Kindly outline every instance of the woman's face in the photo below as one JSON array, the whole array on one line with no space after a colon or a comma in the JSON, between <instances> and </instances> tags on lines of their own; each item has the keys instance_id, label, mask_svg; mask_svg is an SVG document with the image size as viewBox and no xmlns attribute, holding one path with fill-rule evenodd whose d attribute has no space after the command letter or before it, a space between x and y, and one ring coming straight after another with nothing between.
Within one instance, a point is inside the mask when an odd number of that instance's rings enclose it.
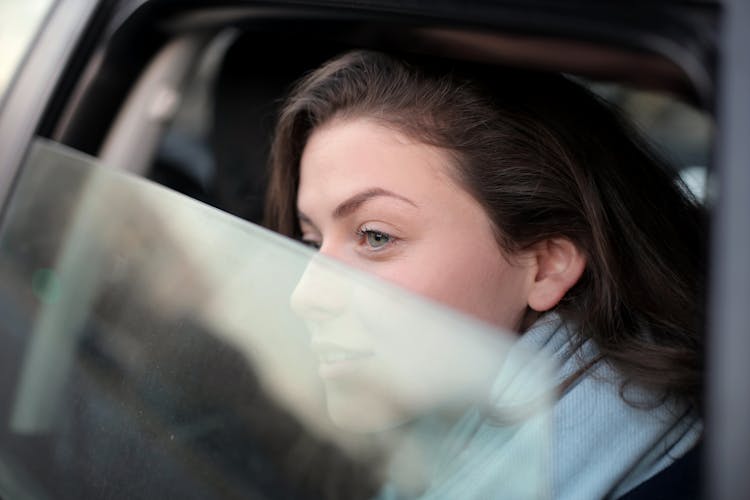
<instances>
[{"instance_id":1,"label":"woman's face","mask_svg":"<svg viewBox=\"0 0 750 500\"><path fill-rule=\"evenodd\" d=\"M498 247L490 221L480 204L453 179L449 157L444 150L417 142L390 128L368 119L339 119L326 124L312 132L301 157L297 205L303 240L319 248L320 253L377 276L496 326L509 330L517 330L527 305L526 298L534 276L520 257L509 262ZM350 328L327 328L341 322L346 310L328 287L315 285L314 272L308 271L295 292L292 301L294 308L307 322L312 334L313 347L321 345L321 373L326 384L330 413L352 407L353 390L342 400L332 400L331 390L343 384L345 376L356 372L357 363L364 367L379 340L376 333L353 333ZM331 355L331 345L350 350L347 356ZM355 365L343 370L341 363ZM392 415L381 419L399 419Z\"/></svg>"}]
</instances>

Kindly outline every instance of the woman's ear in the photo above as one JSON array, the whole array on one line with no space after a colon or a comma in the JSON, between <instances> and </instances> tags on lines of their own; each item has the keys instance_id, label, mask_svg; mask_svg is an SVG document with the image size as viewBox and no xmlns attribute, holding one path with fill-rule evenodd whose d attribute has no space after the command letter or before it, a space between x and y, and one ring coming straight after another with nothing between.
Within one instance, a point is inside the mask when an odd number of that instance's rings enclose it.
<instances>
[{"instance_id":1,"label":"woman's ear","mask_svg":"<svg viewBox=\"0 0 750 500\"><path fill-rule=\"evenodd\" d=\"M541 312L551 309L558 304L568 290L578 282L586 266L586 258L581 252L570 240L562 238L553 238L539 243L533 249L535 264L535 276L528 295L528 304L533 310Z\"/></svg>"}]
</instances>

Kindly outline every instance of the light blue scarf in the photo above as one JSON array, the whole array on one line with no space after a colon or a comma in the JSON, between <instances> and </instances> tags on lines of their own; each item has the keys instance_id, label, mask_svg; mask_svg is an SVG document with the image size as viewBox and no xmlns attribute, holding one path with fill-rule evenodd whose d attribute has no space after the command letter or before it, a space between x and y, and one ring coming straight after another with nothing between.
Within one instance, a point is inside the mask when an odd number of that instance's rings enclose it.
<instances>
[{"instance_id":1,"label":"light blue scarf","mask_svg":"<svg viewBox=\"0 0 750 500\"><path fill-rule=\"evenodd\" d=\"M625 402L620 395L620 376L605 362L600 362L580 376L562 395L553 395L556 388L586 362L597 357L597 348L591 340L575 352L571 352L571 332L557 314L548 314L522 336L510 352L494 384L490 404L486 409L471 408L438 444L435 435L430 434L434 451L429 486L418 498L437 499L551 498L565 500L617 498L665 468L695 445L702 431L702 424L694 414L670 402L645 408ZM627 389L626 396L631 403L648 403L652 397L646 390ZM404 497L392 486L385 486L379 498L390 500ZM525 416L519 413L519 400L528 402ZM549 358L554 362L554 373L549 373ZM528 357L529 350L535 351L538 355Z\"/></svg>"}]
</instances>

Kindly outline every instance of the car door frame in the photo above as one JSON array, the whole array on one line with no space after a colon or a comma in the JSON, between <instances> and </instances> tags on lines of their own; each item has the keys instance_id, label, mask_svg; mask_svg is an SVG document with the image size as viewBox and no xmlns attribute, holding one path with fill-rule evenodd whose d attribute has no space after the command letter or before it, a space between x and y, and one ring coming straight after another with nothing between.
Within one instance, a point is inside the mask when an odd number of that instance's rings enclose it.
<instances>
[{"instance_id":1,"label":"car door frame","mask_svg":"<svg viewBox=\"0 0 750 500\"><path fill-rule=\"evenodd\" d=\"M91 21L97 19L96 13L99 2L95 0L57 0L52 6L46 18L41 24L36 37L8 88L5 97L0 105L0 195L0 206L4 209L9 195L31 141L65 70L74 63L73 58L75 50L87 29L93 29Z\"/></svg>"},{"instance_id":2,"label":"car door frame","mask_svg":"<svg viewBox=\"0 0 750 500\"><path fill-rule=\"evenodd\" d=\"M750 40L747 26L750 22L750 2L743 0L727 0L720 35L717 122L718 137L715 144L713 172L717 189L713 198L711 256L709 295L707 382L707 453L703 461L707 476L705 498L728 499L746 498L750 490L750 475L746 471L750 460L750 394L747 390L747 383L750 379L750 273L750 161L750 142L747 137L750 126L750 94L746 91L750 83L750 57L747 52Z\"/></svg>"}]
</instances>

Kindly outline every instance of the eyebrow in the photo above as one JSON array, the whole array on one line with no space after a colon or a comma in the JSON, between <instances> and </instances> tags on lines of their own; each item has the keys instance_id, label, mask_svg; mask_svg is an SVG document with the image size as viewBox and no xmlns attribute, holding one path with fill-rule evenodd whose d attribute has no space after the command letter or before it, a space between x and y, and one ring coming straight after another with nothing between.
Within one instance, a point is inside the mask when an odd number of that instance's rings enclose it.
<instances>
[{"instance_id":1,"label":"eyebrow","mask_svg":"<svg viewBox=\"0 0 750 500\"><path fill-rule=\"evenodd\" d=\"M417 204L407 198L382 188L377 187L362 191L352 196L338 205L333 212L333 218L338 219L348 216L369 200L378 197L390 197L401 201L411 205L416 208L418 208ZM298 211L298 216L301 221L311 223L310 218L303 213Z\"/></svg>"}]
</instances>

